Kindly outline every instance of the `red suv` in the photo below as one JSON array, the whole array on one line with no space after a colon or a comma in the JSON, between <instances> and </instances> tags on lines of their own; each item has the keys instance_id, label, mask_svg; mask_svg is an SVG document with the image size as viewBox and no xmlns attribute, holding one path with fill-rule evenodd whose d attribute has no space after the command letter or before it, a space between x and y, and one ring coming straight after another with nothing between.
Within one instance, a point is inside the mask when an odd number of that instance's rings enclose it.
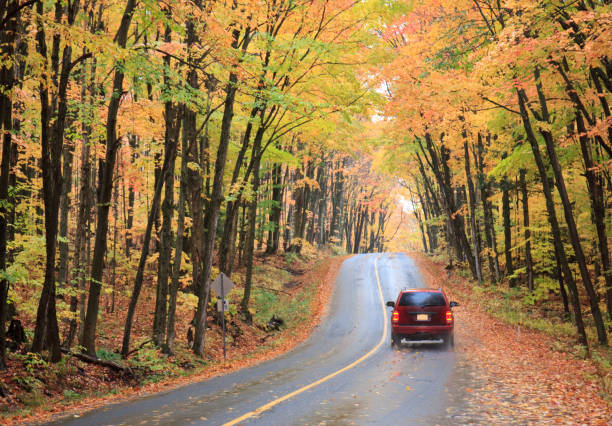
<instances>
[{"instance_id":1,"label":"red suv","mask_svg":"<svg viewBox=\"0 0 612 426\"><path fill-rule=\"evenodd\" d=\"M402 338L413 341L434 340L442 339L444 346L454 346L454 320L451 308L459 305L454 301L449 302L442 289L404 288L399 294L396 302L388 301L386 305L394 308L391 318L391 345L399 345Z\"/></svg>"}]
</instances>

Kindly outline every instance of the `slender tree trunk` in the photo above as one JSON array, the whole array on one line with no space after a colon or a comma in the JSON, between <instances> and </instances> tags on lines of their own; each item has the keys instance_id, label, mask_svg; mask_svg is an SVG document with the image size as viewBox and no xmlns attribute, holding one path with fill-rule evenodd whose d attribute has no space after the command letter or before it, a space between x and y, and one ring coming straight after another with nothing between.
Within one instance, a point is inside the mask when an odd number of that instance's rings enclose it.
<instances>
[{"instance_id":1,"label":"slender tree trunk","mask_svg":"<svg viewBox=\"0 0 612 426\"><path fill-rule=\"evenodd\" d=\"M95 339L100 296L108 229L108 216L112 191L115 160L120 143L116 133L116 126L118 110L123 89L124 68L118 63L114 73L112 92L107 114L106 131L106 153L105 160L100 162L100 176L98 188L97 226L95 238L90 287L87 310L83 332L83 345L90 356L96 356ZM121 48L125 48L127 43L127 36L136 4L136 0L127 0L126 5L116 37L117 45Z\"/></svg>"},{"instance_id":2,"label":"slender tree trunk","mask_svg":"<svg viewBox=\"0 0 612 426\"><path fill-rule=\"evenodd\" d=\"M332 200L332 215L329 230L329 238L336 238L341 239L336 236L340 228L339 224L343 202L344 184L344 178L343 169L346 160L343 158L341 162L339 162L338 169L335 173L335 182Z\"/></svg>"},{"instance_id":3,"label":"slender tree trunk","mask_svg":"<svg viewBox=\"0 0 612 426\"><path fill-rule=\"evenodd\" d=\"M564 308L564 312L569 315L569 306L567 293L565 288L561 262L562 259L560 253L559 254L556 244L555 247L555 256L556 274L559 284L559 289L562 297L562 301Z\"/></svg>"},{"instance_id":4,"label":"slender tree trunk","mask_svg":"<svg viewBox=\"0 0 612 426\"><path fill-rule=\"evenodd\" d=\"M68 105L67 90L71 69L76 65L72 61L72 48L70 44L64 46L61 62L61 72L56 64L54 57L55 52L59 50L59 36L54 34L54 44L52 54L52 79L58 83L57 102L57 110L54 103L50 103L48 82L41 82L39 91L41 106L41 133L43 189L43 197L45 209L45 225L46 263L44 284L38 306L36 324L32 346L32 352L41 352L45 345L51 349L51 362L59 362L61 356L55 299L55 260L58 226L58 219L62 180L61 159L63 147L64 131ZM37 40L38 50L43 58L43 62L47 64L47 52L46 37L42 21L39 20L37 27ZM79 6L79 1L74 1L67 10L67 20L69 25L73 25ZM62 19L63 7L58 1L55 15L56 23ZM43 12L43 2L37 1L37 12L40 16ZM51 118L55 114L55 121L51 127Z\"/></svg>"},{"instance_id":5,"label":"slender tree trunk","mask_svg":"<svg viewBox=\"0 0 612 426\"><path fill-rule=\"evenodd\" d=\"M473 249L473 255L475 263L476 273L479 285L482 285L482 275L480 259L480 247L477 228L476 225L476 203L474 187L471 174L470 161L468 146L467 140L464 140L464 156L466 177L468 189L469 201L470 221ZM467 137L464 134L464 139Z\"/></svg>"},{"instance_id":6,"label":"slender tree trunk","mask_svg":"<svg viewBox=\"0 0 612 426\"><path fill-rule=\"evenodd\" d=\"M436 245L434 241L434 237L430 220L431 220L430 211L429 213L430 206L426 203L424 198L422 189L419 183L419 179L415 177L414 179L416 186L416 194L419 200L420 205L423 213L423 226L424 230L422 232L424 233L423 238L426 237L426 241L428 241L428 250L426 250L426 253L432 253L437 249Z\"/></svg>"},{"instance_id":7,"label":"slender tree trunk","mask_svg":"<svg viewBox=\"0 0 612 426\"><path fill-rule=\"evenodd\" d=\"M0 29L0 56L10 59L1 62L0 71L0 136L2 143L2 156L0 164L0 273L4 272L8 265L7 245L9 237L8 227L14 208L9 192L12 157L17 155L16 148L12 141L13 121L12 117L13 101L13 90L15 83L13 60L15 56L15 40L17 36L20 2L15 0L8 3L5 10L0 10L0 20L4 24ZM9 283L4 274L1 274L0 283L0 370L4 370L6 366L6 322L8 314L8 297Z\"/></svg>"},{"instance_id":8,"label":"slender tree trunk","mask_svg":"<svg viewBox=\"0 0 612 426\"><path fill-rule=\"evenodd\" d=\"M130 259L131 255L131 250L133 243L132 233L134 213L135 195L134 185L129 184L128 189L128 199L127 214L126 225L125 248L125 253L127 258ZM138 137L134 135L129 135L128 138L131 151L131 162L134 163L138 156L136 151L139 144Z\"/></svg>"},{"instance_id":9,"label":"slender tree trunk","mask_svg":"<svg viewBox=\"0 0 612 426\"><path fill-rule=\"evenodd\" d=\"M502 197L502 209L504 233L504 248L506 264L505 275L509 277L510 287L516 286L516 280L512 276L514 272L512 253L511 214L510 207L510 193L511 185L505 176L501 181Z\"/></svg>"},{"instance_id":10,"label":"slender tree trunk","mask_svg":"<svg viewBox=\"0 0 612 426\"><path fill-rule=\"evenodd\" d=\"M280 222L282 214L282 198L283 194L282 179L282 165L278 163L274 163L272 170L272 204L269 216L269 221L273 228L269 232L266 254L274 254L278 252L280 241Z\"/></svg>"},{"instance_id":11,"label":"slender tree trunk","mask_svg":"<svg viewBox=\"0 0 612 426\"><path fill-rule=\"evenodd\" d=\"M87 123L90 116L84 117L81 132L82 140L80 178L79 205L77 218L74 263L74 270L76 275L74 281L74 289L76 294L71 297L70 306L70 311L75 314L79 305L81 306L80 313L80 320L81 330L85 314L84 308L86 272L87 267L86 258L86 242L89 237L88 223L90 211L90 207L89 203L91 187L91 169L89 140L91 129ZM93 75L95 71L95 61L92 61L90 84L88 88L83 84L81 95L81 99L84 104L88 101L90 106L93 102L92 91ZM65 347L70 348L72 344L77 331L77 321L74 317L70 322L64 345Z\"/></svg>"},{"instance_id":12,"label":"slender tree trunk","mask_svg":"<svg viewBox=\"0 0 612 426\"><path fill-rule=\"evenodd\" d=\"M82 341L82 334L85 316L85 290L88 275L87 271L89 262L87 260L88 251L87 247L89 239L89 222L91 210L92 175L90 153L90 142L91 128L89 124L90 113L83 120L81 132L82 137L79 202L78 214L77 218L74 267L76 274L74 286L77 294L71 298L70 311L75 313L79 307L79 341ZM83 87L81 94L83 103L88 102L89 106L93 106L93 99L96 63L94 59L91 66L91 71L88 88ZM65 347L70 348L77 332L77 320L72 319L65 342Z\"/></svg>"},{"instance_id":13,"label":"slender tree trunk","mask_svg":"<svg viewBox=\"0 0 612 426\"><path fill-rule=\"evenodd\" d=\"M357 254L360 248L361 240L365 218L368 213L368 209L366 206L364 211L362 206L360 206L358 215L357 216L357 223L355 229L355 233L353 249L352 253Z\"/></svg>"},{"instance_id":14,"label":"slender tree trunk","mask_svg":"<svg viewBox=\"0 0 612 426\"><path fill-rule=\"evenodd\" d=\"M318 221L317 225L318 229L317 240L319 246L325 245L327 242L325 231L326 227L325 225L327 213L327 206L328 202L327 198L328 190L328 182L327 171L331 164L330 162L325 161L322 165L322 172L320 184L320 198L318 204Z\"/></svg>"},{"instance_id":15,"label":"slender tree trunk","mask_svg":"<svg viewBox=\"0 0 612 426\"><path fill-rule=\"evenodd\" d=\"M237 249L238 255L238 263L239 267L244 266L244 257L246 241L246 231L247 233L246 227L247 221L246 217L247 209L244 201L241 205L242 212L240 220L239 233L239 240Z\"/></svg>"},{"instance_id":16,"label":"slender tree trunk","mask_svg":"<svg viewBox=\"0 0 612 426\"><path fill-rule=\"evenodd\" d=\"M219 250L218 254L219 260L219 269L227 274L228 270L232 268L228 263L228 259L231 249L231 244L235 242L235 238L237 229L235 225L242 196L242 188L237 190L236 199L227 203L226 212L226 217L221 240L219 246ZM247 124L245 132L242 139L242 144L238 153L232 176L231 184L232 189L236 184L240 176L240 171L245 161L245 156L250 142L253 125L252 120L256 117L259 110L258 105L251 110L249 122ZM248 177L244 178L248 181Z\"/></svg>"},{"instance_id":17,"label":"slender tree trunk","mask_svg":"<svg viewBox=\"0 0 612 426\"><path fill-rule=\"evenodd\" d=\"M170 288L166 338L166 343L163 349L165 353L169 354L173 353L175 333L175 320L177 296L180 283L179 280L183 249L184 228L185 220L185 208L187 192L187 166L189 161L188 152L188 139L183 134L181 157L181 167L180 188L178 204L178 214L174 261L172 271L172 280Z\"/></svg>"},{"instance_id":18,"label":"slender tree trunk","mask_svg":"<svg viewBox=\"0 0 612 426\"><path fill-rule=\"evenodd\" d=\"M200 356L204 355L204 350L206 326L206 309L208 304L213 254L218 217L223 194L222 189L224 173L230 136L230 130L234 112L233 111L238 79L236 74L231 71L226 89L225 105L215 166L215 172L211 194L210 205L206 227L207 231L203 253L202 285L198 289L198 304L196 314L196 320L194 342L194 353ZM233 30L233 48L237 47L240 31ZM248 30L245 39L249 37Z\"/></svg>"},{"instance_id":19,"label":"slender tree trunk","mask_svg":"<svg viewBox=\"0 0 612 426\"><path fill-rule=\"evenodd\" d=\"M238 227L239 219L239 207L241 206L236 206L236 213L234 216L232 225L232 232L229 247L229 252L227 264L227 275L231 276L235 263L237 248Z\"/></svg>"},{"instance_id":20,"label":"slender tree trunk","mask_svg":"<svg viewBox=\"0 0 612 426\"><path fill-rule=\"evenodd\" d=\"M465 233L464 223L461 216L454 213L458 210L452 192L450 185L450 174L447 162L448 153L446 148L443 144L441 149L442 153L438 155L429 134L425 134L425 138L430 156L431 160L430 165L440 188L442 195L443 204L446 211L447 217L450 223L449 234L453 235L457 240L456 248L462 252L468 261L473 277L477 279L474 259L471 255L471 249Z\"/></svg>"},{"instance_id":21,"label":"slender tree trunk","mask_svg":"<svg viewBox=\"0 0 612 426\"><path fill-rule=\"evenodd\" d=\"M530 223L528 199L528 194L525 174L526 176L526 169L520 169L520 186L522 195L523 215L523 221L525 245L525 255L527 275L527 286L530 292L534 290L534 284L533 263L531 251L531 238Z\"/></svg>"},{"instance_id":22,"label":"slender tree trunk","mask_svg":"<svg viewBox=\"0 0 612 426\"><path fill-rule=\"evenodd\" d=\"M481 195L481 200L483 208L484 223L485 229L485 238L490 251L488 256L490 273L492 281L497 282L501 279L499 264L497 245L497 240L495 232L491 202L488 199L490 195L490 184L486 179L484 171L484 163L483 158L484 146L482 140L482 136L479 132L477 140L478 144L477 156L478 178Z\"/></svg>"},{"instance_id":23,"label":"slender tree trunk","mask_svg":"<svg viewBox=\"0 0 612 426\"><path fill-rule=\"evenodd\" d=\"M160 203L162 189L165 181L170 169L170 163L174 161L176 148L176 139L169 139L165 148L164 161L160 172L160 176L156 185L151 205L144 237L142 249L133 289L128 309L124 331L121 353L125 359L129 352L131 329L136 307L142 286L144 276L144 272L150 244L152 230Z\"/></svg>"},{"instance_id":24,"label":"slender tree trunk","mask_svg":"<svg viewBox=\"0 0 612 426\"><path fill-rule=\"evenodd\" d=\"M60 206L59 246L59 260L58 283L62 286L66 287L68 282L68 272L69 268L68 261L69 255L68 232L69 212L71 200L70 195L72 188L72 168L74 147L72 143L63 151L63 179L61 191Z\"/></svg>"},{"instance_id":25,"label":"slender tree trunk","mask_svg":"<svg viewBox=\"0 0 612 426\"><path fill-rule=\"evenodd\" d=\"M172 222L174 206L174 182L175 154L169 161L168 166L168 170L165 175L165 193L164 200L161 207L162 213L162 223L158 267L158 276L153 331L153 338L156 345L160 347L165 343L165 334L167 323L167 300L169 291L168 284L173 237L172 230ZM169 124L167 139L167 144L176 147L178 142L178 123L168 123L168 120L174 120L176 115L175 107L171 105L166 108L167 123ZM172 151L176 154L176 148Z\"/></svg>"},{"instance_id":26,"label":"slender tree trunk","mask_svg":"<svg viewBox=\"0 0 612 426\"><path fill-rule=\"evenodd\" d=\"M578 233L564 179L559 161L557 157L555 146L552 135L549 131L542 129L540 131L544 139L547 151L555 177L555 181L561 200L568 229L570 235L570 239L581 274L583 284L589 297L589 301L598 336L599 343L606 346L608 342L606 330L599 306L599 297L593 286ZM547 108L545 96L542 89L538 68L536 67L534 74L536 81L536 86L541 107L543 120L547 123L551 122Z\"/></svg>"},{"instance_id":27,"label":"slender tree trunk","mask_svg":"<svg viewBox=\"0 0 612 426\"><path fill-rule=\"evenodd\" d=\"M160 348L166 341L165 333L167 328L168 294L169 292L168 281L171 269L170 264L173 241L172 224L174 205L174 174L177 148L180 129L179 112L179 107L169 100L165 104L165 145L174 147L173 154L168 163L168 168L165 178L165 196L161 207L162 215L162 223L159 252L157 288L153 330L153 339L156 345ZM164 42L171 42L171 29L167 25L164 37ZM164 84L167 90L171 90L169 77L164 75ZM166 69L170 69L170 56L164 56L164 64Z\"/></svg>"},{"instance_id":28,"label":"slender tree trunk","mask_svg":"<svg viewBox=\"0 0 612 426\"><path fill-rule=\"evenodd\" d=\"M113 231L112 254L112 261L109 263L112 269L110 282L111 286L111 301L109 306L107 295L107 312L114 313L115 305L116 292L117 278L116 274L117 264L117 241L118 227L117 222L119 218L118 208L119 202L119 185L115 185L113 191L113 201L112 205L113 209ZM117 163L116 172L118 179L119 177L119 168ZM119 151L118 156L122 155Z\"/></svg>"},{"instance_id":29,"label":"slender tree trunk","mask_svg":"<svg viewBox=\"0 0 612 426\"><path fill-rule=\"evenodd\" d=\"M606 285L607 307L608 315L612 317L612 274L605 222L606 214L604 201L603 190L599 180L595 173L596 167L593 160L591 152L589 139L586 135L586 129L583 118L581 113L577 111L576 116L577 129L579 134L579 139L585 167L585 174L591 202L593 220L597 231L598 245L602 270Z\"/></svg>"},{"instance_id":30,"label":"slender tree trunk","mask_svg":"<svg viewBox=\"0 0 612 426\"><path fill-rule=\"evenodd\" d=\"M518 102L520 110L520 114L527 137L528 142L530 143L541 180L547 208L548 218L552 233L555 250L564 276L564 280L570 291L572 305L579 343L588 348L588 342L582 316L578 292L573 276L568 264L563 243L561 240L561 231L557 218L551 188L548 179L547 171L542 158L537 138L534 133L526 106L525 95L523 89L517 89Z\"/></svg>"},{"instance_id":31,"label":"slender tree trunk","mask_svg":"<svg viewBox=\"0 0 612 426\"><path fill-rule=\"evenodd\" d=\"M248 323L252 323L252 317L249 308L249 303L252 285L254 245L257 205L257 196L260 183L259 170L260 172L261 141L263 137L264 128L260 127L255 137L253 147L252 154L254 162L252 182L253 200L249 203L248 216L248 225L247 238L245 250L246 269L245 286L241 306L242 311Z\"/></svg>"},{"instance_id":32,"label":"slender tree trunk","mask_svg":"<svg viewBox=\"0 0 612 426\"><path fill-rule=\"evenodd\" d=\"M299 253L301 249L301 241L298 240L303 237L303 233L304 225L303 227L304 212L306 208L305 205L307 201L306 185L298 187L293 190L294 203L293 224L293 237L287 250L290 252ZM296 181L303 178L302 172L299 168L296 172L294 181Z\"/></svg>"}]
</instances>

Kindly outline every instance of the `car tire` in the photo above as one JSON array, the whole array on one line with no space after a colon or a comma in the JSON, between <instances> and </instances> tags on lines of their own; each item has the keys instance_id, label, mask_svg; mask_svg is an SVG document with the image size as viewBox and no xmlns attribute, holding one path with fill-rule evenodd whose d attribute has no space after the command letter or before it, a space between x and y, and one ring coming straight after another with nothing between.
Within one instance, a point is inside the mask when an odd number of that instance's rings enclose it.
<instances>
[{"instance_id":1,"label":"car tire","mask_svg":"<svg viewBox=\"0 0 612 426\"><path fill-rule=\"evenodd\" d=\"M447 349L450 349L454 347L454 333L452 333L452 334L444 336L443 337L443 347Z\"/></svg>"},{"instance_id":2,"label":"car tire","mask_svg":"<svg viewBox=\"0 0 612 426\"><path fill-rule=\"evenodd\" d=\"M392 333L391 336L391 346L399 346L401 341L399 337L395 334Z\"/></svg>"}]
</instances>

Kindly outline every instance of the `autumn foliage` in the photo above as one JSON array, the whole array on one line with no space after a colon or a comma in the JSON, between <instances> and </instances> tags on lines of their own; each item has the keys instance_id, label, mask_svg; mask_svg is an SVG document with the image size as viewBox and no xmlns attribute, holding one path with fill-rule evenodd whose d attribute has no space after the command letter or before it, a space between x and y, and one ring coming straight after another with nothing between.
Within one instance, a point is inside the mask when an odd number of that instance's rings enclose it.
<instances>
[{"instance_id":1,"label":"autumn foliage","mask_svg":"<svg viewBox=\"0 0 612 426\"><path fill-rule=\"evenodd\" d=\"M0 120L2 127L2 163L0 178L0 367L5 367L7 344L56 364L71 350L94 363L106 350L129 359L148 334L153 345L167 355L174 355L178 324L191 323L191 348L198 357L207 357L207 325L220 295L210 292L211 281L222 271L237 283L238 299L231 303L228 321L238 317L248 324L257 320L253 301L264 278L258 275L256 258L263 253L274 258L286 252L288 264L317 249L352 252L383 251L391 185L372 171L372 151L360 145L371 117L384 100L367 82L368 74L361 66L375 63L379 37L368 28L387 16L377 2L317 1L172 2L54 1L0 1ZM7 327L13 322L25 332L25 339L5 338Z\"/></svg>"},{"instance_id":2,"label":"autumn foliage","mask_svg":"<svg viewBox=\"0 0 612 426\"><path fill-rule=\"evenodd\" d=\"M378 153L389 174L399 176L417 220L423 248L428 253L447 253L450 270L456 262L466 265L475 281L481 284L505 282L523 294L526 306L556 303L574 323L578 342L586 347L595 335L598 343L607 346L612 305L612 279L609 246L610 224L610 168L612 140L610 109L610 10L608 2L590 1L565 2L553 1L532 2L475 0L455 2L441 0L423 3L405 2L405 12L380 33L388 45L389 63L377 74L389 100L385 107L385 135Z\"/></svg>"}]
</instances>

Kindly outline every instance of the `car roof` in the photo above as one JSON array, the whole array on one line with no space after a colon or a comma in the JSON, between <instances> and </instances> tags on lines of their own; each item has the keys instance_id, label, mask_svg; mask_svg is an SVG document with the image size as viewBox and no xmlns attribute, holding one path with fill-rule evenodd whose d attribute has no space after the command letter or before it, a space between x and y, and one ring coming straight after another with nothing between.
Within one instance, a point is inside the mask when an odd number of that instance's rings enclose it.
<instances>
[{"instance_id":1,"label":"car roof","mask_svg":"<svg viewBox=\"0 0 612 426\"><path fill-rule=\"evenodd\" d=\"M402 288L402 292L430 292L443 293L442 289L440 288L436 289L432 288L404 288L403 290Z\"/></svg>"}]
</instances>

